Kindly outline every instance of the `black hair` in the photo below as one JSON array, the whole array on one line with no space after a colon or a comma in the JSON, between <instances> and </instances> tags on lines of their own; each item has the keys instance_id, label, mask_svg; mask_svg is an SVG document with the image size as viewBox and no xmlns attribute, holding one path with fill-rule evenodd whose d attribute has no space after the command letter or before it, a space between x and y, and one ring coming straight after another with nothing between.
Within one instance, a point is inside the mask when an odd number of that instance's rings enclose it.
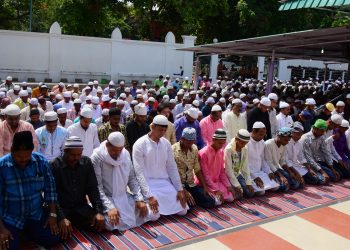
<instances>
[{"instance_id":1,"label":"black hair","mask_svg":"<svg viewBox=\"0 0 350 250\"><path fill-rule=\"evenodd\" d=\"M121 114L121 110L117 108L111 108L109 111L109 116L114 116L115 115L120 116Z\"/></svg>"},{"instance_id":2,"label":"black hair","mask_svg":"<svg viewBox=\"0 0 350 250\"><path fill-rule=\"evenodd\" d=\"M170 108L170 106L169 102L163 102L159 104L157 108L158 113L160 113L166 108Z\"/></svg>"},{"instance_id":3,"label":"black hair","mask_svg":"<svg viewBox=\"0 0 350 250\"><path fill-rule=\"evenodd\" d=\"M21 150L34 150L34 146L32 133L29 131L22 131L14 134L13 142L12 144L11 151L14 152Z\"/></svg>"}]
</instances>

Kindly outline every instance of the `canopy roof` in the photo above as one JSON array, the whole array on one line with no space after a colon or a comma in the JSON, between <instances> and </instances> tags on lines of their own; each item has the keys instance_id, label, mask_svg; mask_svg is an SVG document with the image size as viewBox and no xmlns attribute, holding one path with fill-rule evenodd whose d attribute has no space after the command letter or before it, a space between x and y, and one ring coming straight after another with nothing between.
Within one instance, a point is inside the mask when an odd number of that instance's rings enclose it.
<instances>
[{"instance_id":1,"label":"canopy roof","mask_svg":"<svg viewBox=\"0 0 350 250\"><path fill-rule=\"evenodd\" d=\"M341 11L345 12L350 13L350 0L281 0L282 5L279 8L280 11L291 10L295 9L310 8L327 9L325 10Z\"/></svg>"},{"instance_id":2,"label":"canopy roof","mask_svg":"<svg viewBox=\"0 0 350 250\"><path fill-rule=\"evenodd\" d=\"M350 58L350 26L346 26L342 27L331 28L310 30L259 37L225 42L202 45L184 48L178 50L195 52L197 54L229 54L241 56L271 56L273 51L275 52L275 57L282 59L309 59L325 61L345 62L349 62Z\"/></svg>"}]
</instances>

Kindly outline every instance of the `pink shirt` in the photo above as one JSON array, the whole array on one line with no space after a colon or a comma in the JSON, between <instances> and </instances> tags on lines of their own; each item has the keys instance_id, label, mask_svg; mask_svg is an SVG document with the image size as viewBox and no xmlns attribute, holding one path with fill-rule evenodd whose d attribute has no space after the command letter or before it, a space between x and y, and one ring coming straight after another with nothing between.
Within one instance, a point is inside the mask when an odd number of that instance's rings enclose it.
<instances>
[{"instance_id":1,"label":"pink shirt","mask_svg":"<svg viewBox=\"0 0 350 250\"><path fill-rule=\"evenodd\" d=\"M23 131L29 131L32 133L34 146L36 148L33 150L36 150L38 145L38 141L33 127L30 123L20 120L17 129L13 132L9 125L8 125L7 121L1 122L0 123L0 157L4 156L5 154L10 153L14 135L15 133Z\"/></svg>"},{"instance_id":2,"label":"pink shirt","mask_svg":"<svg viewBox=\"0 0 350 250\"><path fill-rule=\"evenodd\" d=\"M221 119L215 121L211 118L211 114L200 121L199 125L201 129L201 135L203 140L206 145L210 145L211 141L212 143L212 138L214 134L217 129L223 129L223 123Z\"/></svg>"},{"instance_id":3,"label":"pink shirt","mask_svg":"<svg viewBox=\"0 0 350 250\"><path fill-rule=\"evenodd\" d=\"M200 164L204 179L207 185L210 192L221 191L223 195L225 200L233 199L232 193L227 190L228 187L231 187L230 183L225 172L224 165L224 150L222 149L215 151L210 145L205 147L199 151L199 158ZM195 182L198 186L199 182L196 177Z\"/></svg>"}]
</instances>

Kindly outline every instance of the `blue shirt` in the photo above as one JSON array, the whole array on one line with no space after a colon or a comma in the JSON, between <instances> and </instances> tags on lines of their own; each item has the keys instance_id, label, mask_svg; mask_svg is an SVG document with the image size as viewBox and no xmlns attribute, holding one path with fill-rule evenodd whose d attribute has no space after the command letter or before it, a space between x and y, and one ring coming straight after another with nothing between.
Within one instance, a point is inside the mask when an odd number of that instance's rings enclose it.
<instances>
[{"instance_id":1,"label":"blue shirt","mask_svg":"<svg viewBox=\"0 0 350 250\"><path fill-rule=\"evenodd\" d=\"M201 131L198 120L196 120L192 123L189 123L186 118L186 116L184 116L176 120L174 124L176 132L176 140L178 141L180 140L182 135L182 131L187 127L190 127L195 129L196 131L196 138L197 136L196 143L198 149L200 149L204 147L204 143L201 136Z\"/></svg>"},{"instance_id":2,"label":"blue shirt","mask_svg":"<svg viewBox=\"0 0 350 250\"><path fill-rule=\"evenodd\" d=\"M48 204L57 202L57 197L54 179L47 160L41 154L34 152L32 155L31 160L25 168L16 167L11 154L8 154L0 158L0 219L11 225L20 229L24 228L25 221L28 219L36 220L40 220L43 210L42 206L44 201Z\"/></svg>"}]
</instances>

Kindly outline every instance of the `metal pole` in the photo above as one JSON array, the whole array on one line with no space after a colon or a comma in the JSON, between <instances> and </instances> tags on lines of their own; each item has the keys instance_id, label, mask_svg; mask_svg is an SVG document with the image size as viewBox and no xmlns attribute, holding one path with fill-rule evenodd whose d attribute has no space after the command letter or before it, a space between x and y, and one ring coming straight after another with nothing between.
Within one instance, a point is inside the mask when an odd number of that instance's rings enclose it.
<instances>
[{"instance_id":1,"label":"metal pole","mask_svg":"<svg viewBox=\"0 0 350 250\"><path fill-rule=\"evenodd\" d=\"M196 55L195 71L194 74L194 80L193 84L194 90L197 90L198 89L197 82L199 71L199 66L200 64L199 57L200 56Z\"/></svg>"},{"instance_id":2,"label":"metal pole","mask_svg":"<svg viewBox=\"0 0 350 250\"><path fill-rule=\"evenodd\" d=\"M32 5L32 0L30 0L30 8L29 23L29 32L33 31L32 30L32 7L33 3Z\"/></svg>"},{"instance_id":3,"label":"metal pole","mask_svg":"<svg viewBox=\"0 0 350 250\"><path fill-rule=\"evenodd\" d=\"M267 96L270 92L271 94L273 84L274 68L275 54L275 50L273 50L272 53L271 59L269 64L268 79L266 91L265 95L266 94Z\"/></svg>"}]
</instances>

